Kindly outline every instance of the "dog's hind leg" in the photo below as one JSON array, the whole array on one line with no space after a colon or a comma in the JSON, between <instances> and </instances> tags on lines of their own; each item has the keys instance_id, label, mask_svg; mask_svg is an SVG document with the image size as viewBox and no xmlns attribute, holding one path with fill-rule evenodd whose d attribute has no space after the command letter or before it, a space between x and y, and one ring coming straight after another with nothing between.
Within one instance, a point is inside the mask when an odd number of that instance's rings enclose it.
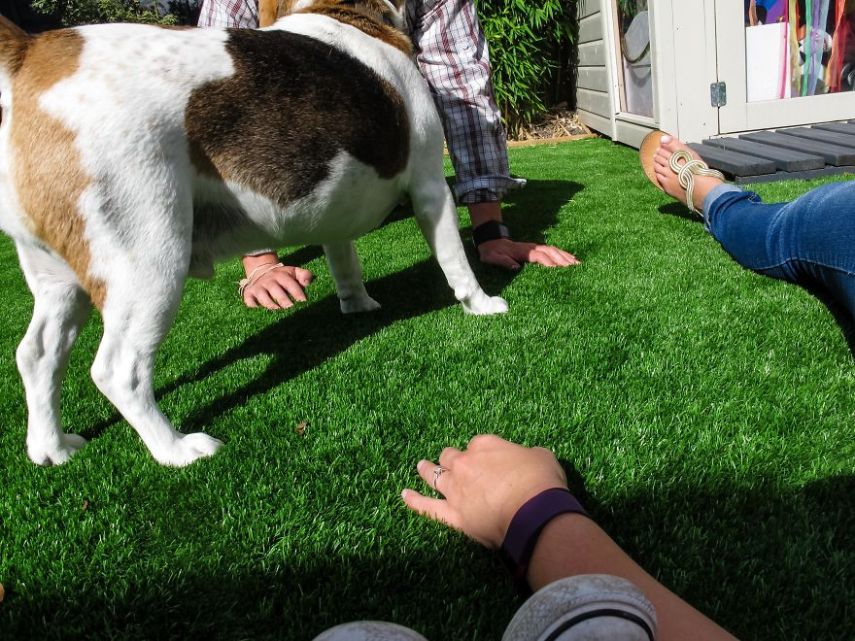
<instances>
[{"instance_id":1,"label":"dog's hind leg","mask_svg":"<svg viewBox=\"0 0 855 641\"><path fill-rule=\"evenodd\" d=\"M380 304L369 296L364 285L361 265L353 242L346 242L324 245L323 247L329 267L335 283L342 313L346 314L372 311L380 308Z\"/></svg>"},{"instance_id":2,"label":"dog's hind leg","mask_svg":"<svg viewBox=\"0 0 855 641\"><path fill-rule=\"evenodd\" d=\"M39 465L62 464L87 442L78 434L67 434L62 431L59 410L60 391L71 348L91 309L89 297L79 285L76 276L67 264L40 248L18 242L17 249L26 280L34 296L34 308L31 322L25 335L16 352L16 359L25 389L28 411L27 449L29 458Z\"/></svg>"},{"instance_id":3,"label":"dog's hind leg","mask_svg":"<svg viewBox=\"0 0 855 641\"><path fill-rule=\"evenodd\" d=\"M153 389L153 369L156 352L174 319L180 300L187 269L167 269L169 259L164 252L154 257L153 249L144 260L121 266L116 272L123 275L122 280L111 278L106 283L107 293L103 311L104 333L91 372L96 385L137 432L156 460L162 464L177 467L187 465L199 458L213 455L222 443L203 433L183 434L175 430L156 404Z\"/></svg>"},{"instance_id":4,"label":"dog's hind leg","mask_svg":"<svg viewBox=\"0 0 855 641\"><path fill-rule=\"evenodd\" d=\"M192 244L192 203L190 194L181 178L184 173L180 165L164 167L162 174L175 182L160 181L157 174L147 182L144 167L135 174L137 183L147 185L147 189L138 193L130 192L125 200L136 204L122 213L125 239L101 238L98 251L93 252L94 269L104 281L104 301L101 309L104 331L91 371L93 381L139 435L155 459L161 464L178 467L187 465L199 458L213 455L223 443L203 433L182 434L174 428L158 407L153 391L153 372L156 354L176 315L189 269ZM88 213L93 219L97 214L106 219L105 213L96 210ZM171 192L175 199L164 200ZM135 243L128 248L128 239ZM133 169L125 167L125 171L132 173Z\"/></svg>"},{"instance_id":5,"label":"dog's hind leg","mask_svg":"<svg viewBox=\"0 0 855 641\"><path fill-rule=\"evenodd\" d=\"M457 298L462 304L466 312L477 315L486 315L503 313L508 310L507 303L500 297L490 297L480 287L468 262L460 236L456 208L450 191L444 181L419 185L411 193L416 218L425 237Z\"/></svg>"}]
</instances>

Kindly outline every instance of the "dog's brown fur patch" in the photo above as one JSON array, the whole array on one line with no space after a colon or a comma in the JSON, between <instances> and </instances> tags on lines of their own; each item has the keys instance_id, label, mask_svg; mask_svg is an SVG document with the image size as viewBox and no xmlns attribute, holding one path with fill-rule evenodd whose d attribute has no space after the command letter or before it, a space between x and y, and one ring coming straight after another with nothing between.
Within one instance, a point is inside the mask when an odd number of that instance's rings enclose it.
<instances>
[{"instance_id":1,"label":"dog's brown fur patch","mask_svg":"<svg viewBox=\"0 0 855 641\"><path fill-rule=\"evenodd\" d=\"M296 13L310 13L324 15L359 29L368 35L378 39L400 50L408 56L412 56L412 43L407 35L384 21L384 17L388 14L388 7L380 0L363 0L354 4L347 4L337 0L320 0L309 7Z\"/></svg>"},{"instance_id":2,"label":"dog's brown fur patch","mask_svg":"<svg viewBox=\"0 0 855 641\"><path fill-rule=\"evenodd\" d=\"M259 27L266 27L272 25L278 18L291 13L294 4L296 0L259 0L258 13L259 23Z\"/></svg>"},{"instance_id":3,"label":"dog's brown fur patch","mask_svg":"<svg viewBox=\"0 0 855 641\"><path fill-rule=\"evenodd\" d=\"M199 173L243 185L285 207L309 193L329 175L330 163L342 151L347 151L360 161L374 168L380 177L390 179L405 169L409 154L409 121L403 99L392 86L360 61L316 39L285 31L231 30L226 47L235 64L234 76L206 85L192 92L185 115L191 161Z\"/></svg>"},{"instance_id":4,"label":"dog's brown fur patch","mask_svg":"<svg viewBox=\"0 0 855 641\"><path fill-rule=\"evenodd\" d=\"M44 112L39 105L39 98L48 89L77 70L83 45L83 38L75 30L58 30L31 38L22 61L12 83L12 111L14 122L11 138L13 153L14 181L19 200L34 234L69 264L97 308L101 309L107 291L104 282L89 276L91 253L84 234L85 222L78 208L78 201L89 183L76 147L74 132Z\"/></svg>"},{"instance_id":5,"label":"dog's brown fur patch","mask_svg":"<svg viewBox=\"0 0 855 641\"><path fill-rule=\"evenodd\" d=\"M316 13L327 16L360 29L369 35L377 38L404 52L408 55L412 55L412 44L407 36L384 21L390 10L382 0L359 0L355 2L338 0L320 0L296 13ZM258 13L260 27L270 26L279 18L291 13L297 0L259 0Z\"/></svg>"},{"instance_id":6,"label":"dog's brown fur patch","mask_svg":"<svg viewBox=\"0 0 855 641\"><path fill-rule=\"evenodd\" d=\"M0 15L0 67L7 70L12 74L16 73L21 65L29 43L30 36L16 25L4 17Z\"/></svg>"}]
</instances>

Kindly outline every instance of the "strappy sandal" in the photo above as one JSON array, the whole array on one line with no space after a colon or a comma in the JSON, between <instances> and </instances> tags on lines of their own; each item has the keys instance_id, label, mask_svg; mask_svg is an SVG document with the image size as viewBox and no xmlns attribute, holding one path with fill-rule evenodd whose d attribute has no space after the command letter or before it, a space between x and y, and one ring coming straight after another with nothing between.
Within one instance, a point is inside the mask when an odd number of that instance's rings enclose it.
<instances>
[{"instance_id":1,"label":"strappy sandal","mask_svg":"<svg viewBox=\"0 0 855 641\"><path fill-rule=\"evenodd\" d=\"M693 197L695 176L703 176L712 177L725 181L725 176L720 172L710 168L704 161L696 159L688 151L680 150L671 155L669 162L671 170L678 175L679 184L686 192L687 200L686 204L692 212L701 216L703 214L695 208ZM647 178L661 191L665 192L659 183L654 170L654 157L657 150L661 145L661 138L668 134L658 130L650 133L644 138L639 153L642 166Z\"/></svg>"}]
</instances>

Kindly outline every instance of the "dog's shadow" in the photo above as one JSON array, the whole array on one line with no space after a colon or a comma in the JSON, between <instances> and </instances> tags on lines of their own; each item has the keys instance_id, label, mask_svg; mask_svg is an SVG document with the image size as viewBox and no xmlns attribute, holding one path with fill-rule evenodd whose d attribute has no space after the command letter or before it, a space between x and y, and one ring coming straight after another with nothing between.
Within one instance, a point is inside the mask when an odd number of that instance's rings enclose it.
<instances>
[{"instance_id":1,"label":"dog's shadow","mask_svg":"<svg viewBox=\"0 0 855 641\"><path fill-rule=\"evenodd\" d=\"M384 306L373 313L342 316L337 297L333 295L307 305L254 335L193 371L159 388L155 393L158 399L185 385L199 382L238 361L261 355L269 355L273 357L265 371L244 386L193 410L182 422L183 431L194 431L205 427L215 418L244 403L321 364L361 340L397 322L449 307L457 304L435 259L431 258L402 271L367 283L369 294ZM559 211L582 189L582 185L570 181L532 180L525 189L508 194L505 218L517 240L543 243L545 231L556 222ZM469 261L480 284L491 295L500 294L519 273L479 263L471 242L471 228L461 232ZM306 247L282 258L285 264L301 264L323 255L319 247ZM96 436L120 419L115 416L85 432L88 437ZM408 216L407 208L398 208L383 224L389 224Z\"/></svg>"}]
</instances>

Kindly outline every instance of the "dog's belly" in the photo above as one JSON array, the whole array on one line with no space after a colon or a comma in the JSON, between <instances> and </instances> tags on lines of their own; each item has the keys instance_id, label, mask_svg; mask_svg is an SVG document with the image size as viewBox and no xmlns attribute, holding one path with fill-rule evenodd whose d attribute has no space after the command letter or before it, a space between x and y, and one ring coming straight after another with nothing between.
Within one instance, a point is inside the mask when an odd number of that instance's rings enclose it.
<instances>
[{"instance_id":1,"label":"dog's belly","mask_svg":"<svg viewBox=\"0 0 855 641\"><path fill-rule=\"evenodd\" d=\"M263 248L307 244L326 244L356 239L378 226L401 200L405 182L403 174L389 179L380 178L374 168L357 160L343 150L330 164L327 178L316 185L310 193L284 207L266 196L245 186L233 183L217 183L201 178L197 180L193 241L193 256L209 255L213 261Z\"/></svg>"}]
</instances>

